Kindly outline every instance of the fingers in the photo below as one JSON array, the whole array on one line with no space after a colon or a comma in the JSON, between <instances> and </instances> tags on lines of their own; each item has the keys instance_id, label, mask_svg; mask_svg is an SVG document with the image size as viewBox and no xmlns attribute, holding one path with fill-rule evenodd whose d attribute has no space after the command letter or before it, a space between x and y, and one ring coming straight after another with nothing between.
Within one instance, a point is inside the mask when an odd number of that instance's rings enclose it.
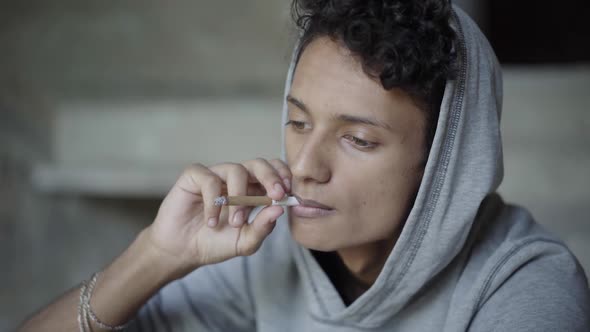
<instances>
[{"instance_id":1,"label":"fingers","mask_svg":"<svg viewBox=\"0 0 590 332\"><path fill-rule=\"evenodd\" d=\"M279 159L274 159L269 161L269 162L274 168L278 173L282 180L286 191L288 194L291 190L291 184L292 174L289 168L285 162Z\"/></svg>"},{"instance_id":2,"label":"fingers","mask_svg":"<svg viewBox=\"0 0 590 332\"><path fill-rule=\"evenodd\" d=\"M218 220L210 218L218 217L219 211L219 207L215 207L212 203L216 197L218 197L224 185L227 187L227 194L231 196L249 195L255 190L252 185L256 184L263 187L266 192L266 195L276 200L281 200L290 189L291 172L285 163L277 159L270 161L260 158L239 164L233 163L226 163L213 166L209 169L209 175L216 174L216 180L214 181L206 176L202 177L208 181L209 195L212 194L218 195L212 199L203 193L203 198L205 202L205 214L209 220L208 225L212 227L216 225ZM240 227L246 222L248 215L246 207L234 206L229 206L229 212L228 223L234 227ZM212 216L207 213L217 213L217 216Z\"/></svg>"},{"instance_id":3,"label":"fingers","mask_svg":"<svg viewBox=\"0 0 590 332\"><path fill-rule=\"evenodd\" d=\"M204 219L209 227L214 227L218 224L221 207L214 204L215 199L221 195L223 184L222 180L212 172L203 179L201 188L203 200L204 213L205 219Z\"/></svg>"},{"instance_id":4,"label":"fingers","mask_svg":"<svg viewBox=\"0 0 590 332\"><path fill-rule=\"evenodd\" d=\"M236 254L241 256L250 255L256 252L266 237L270 234L274 227L276 221L284 212L283 208L279 206L270 206L264 208L256 217L252 223L244 225L240 230L240 235L236 244Z\"/></svg>"},{"instance_id":5,"label":"fingers","mask_svg":"<svg viewBox=\"0 0 590 332\"><path fill-rule=\"evenodd\" d=\"M278 170L268 161L260 158L242 163L249 172L252 179L259 182L265 189L267 193L267 195L273 199L278 200L282 199L285 195L286 191L284 182Z\"/></svg>"},{"instance_id":6,"label":"fingers","mask_svg":"<svg viewBox=\"0 0 590 332\"><path fill-rule=\"evenodd\" d=\"M248 194L248 184L249 172L242 164L225 163L211 167L212 172L216 173L221 179L225 181L227 188L227 194L230 196L239 196ZM229 209L228 223L235 227L241 226L247 216L245 207L235 206L229 206L228 211Z\"/></svg>"},{"instance_id":7,"label":"fingers","mask_svg":"<svg viewBox=\"0 0 590 332\"><path fill-rule=\"evenodd\" d=\"M215 198L221 195L224 184L220 177L208 168L200 164L193 164L184 171L175 185L175 190L181 194L176 196L186 196L186 199L178 198L180 206L192 206L193 196L202 196L203 210L203 214L204 220L211 228L218 224L221 207L215 206L214 203Z\"/></svg>"}]
</instances>

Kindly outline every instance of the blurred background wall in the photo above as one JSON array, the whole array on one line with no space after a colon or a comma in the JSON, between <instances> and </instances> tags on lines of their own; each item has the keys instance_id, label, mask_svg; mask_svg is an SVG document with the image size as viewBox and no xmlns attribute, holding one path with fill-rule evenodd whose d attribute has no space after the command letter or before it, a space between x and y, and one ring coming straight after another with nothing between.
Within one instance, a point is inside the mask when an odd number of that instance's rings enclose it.
<instances>
[{"instance_id":1,"label":"blurred background wall","mask_svg":"<svg viewBox=\"0 0 590 332\"><path fill-rule=\"evenodd\" d=\"M208 163L279 155L279 136L280 108L284 77L294 39L287 0L147 1L80 1L0 0L0 275L0 331L10 330L26 315L97 270L122 251L142 228L152 221L160 201L183 167L193 161ZM573 8L587 7L582 1L560 2L558 9L536 2L533 13L508 1L466 1L456 1L474 17L491 40L504 66L505 88L503 130L505 149L505 179L501 189L507 200L529 207L536 218L568 243L588 272L590 268L590 175L590 90L590 58L582 28ZM533 29L544 25L549 16L554 30ZM239 137L244 146L234 147L229 139ZM532 25L524 37L517 34Z\"/></svg>"}]
</instances>

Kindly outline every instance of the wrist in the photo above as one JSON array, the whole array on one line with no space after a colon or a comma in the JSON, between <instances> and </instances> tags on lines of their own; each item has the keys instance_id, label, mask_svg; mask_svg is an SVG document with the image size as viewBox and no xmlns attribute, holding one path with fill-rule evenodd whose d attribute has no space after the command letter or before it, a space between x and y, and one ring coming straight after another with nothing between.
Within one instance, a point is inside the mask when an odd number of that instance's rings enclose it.
<instances>
[{"instance_id":1,"label":"wrist","mask_svg":"<svg viewBox=\"0 0 590 332\"><path fill-rule=\"evenodd\" d=\"M145 257L144 261L148 269L157 269L161 274L160 278L161 278L167 283L185 276L185 275L198 268L197 264L191 262L190 265L186 260L173 253L168 251L157 244L157 241L154 240L154 230L153 226L149 226L140 233L136 239L141 252Z\"/></svg>"},{"instance_id":2,"label":"wrist","mask_svg":"<svg viewBox=\"0 0 590 332\"><path fill-rule=\"evenodd\" d=\"M164 252L156 247L150 239L149 228L142 231L122 255L100 273L93 296L90 300L90 305L100 320L110 325L118 325L123 324L132 318L140 307L146 302L157 292L168 283L183 276L177 262Z\"/></svg>"}]
</instances>

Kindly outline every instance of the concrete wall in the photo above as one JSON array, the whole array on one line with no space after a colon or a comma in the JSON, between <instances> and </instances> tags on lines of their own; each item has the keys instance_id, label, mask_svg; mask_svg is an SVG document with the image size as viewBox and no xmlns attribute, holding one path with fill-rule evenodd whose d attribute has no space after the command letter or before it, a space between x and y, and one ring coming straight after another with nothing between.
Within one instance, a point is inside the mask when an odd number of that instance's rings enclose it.
<instances>
[{"instance_id":1,"label":"concrete wall","mask_svg":"<svg viewBox=\"0 0 590 332\"><path fill-rule=\"evenodd\" d=\"M3 50L0 55L0 63L18 68L18 74L48 92L61 96L92 97L168 96L172 95L197 96L276 93L281 90L280 86L285 70L284 66L289 50L288 2L264 0L241 1L229 0L203 1L168 1L164 4L158 1L118 1L114 2L61 0L48 2L39 0L19 1L4 0L0 12L0 38Z\"/></svg>"},{"instance_id":2,"label":"concrete wall","mask_svg":"<svg viewBox=\"0 0 590 332\"><path fill-rule=\"evenodd\" d=\"M0 331L9 331L26 315L100 268L125 248L139 230L151 222L159 205L159 197L123 199L74 195L70 193L41 194L30 181L35 164L55 162L54 124L59 106L72 100L82 100L91 104L106 101L113 103L143 100L243 97L256 98L280 95L290 49L291 35L289 31L287 2L267 0L239 1L224 0L208 1L80 1L0 0L0 179L0 260L3 264L0 275Z\"/></svg>"}]
</instances>

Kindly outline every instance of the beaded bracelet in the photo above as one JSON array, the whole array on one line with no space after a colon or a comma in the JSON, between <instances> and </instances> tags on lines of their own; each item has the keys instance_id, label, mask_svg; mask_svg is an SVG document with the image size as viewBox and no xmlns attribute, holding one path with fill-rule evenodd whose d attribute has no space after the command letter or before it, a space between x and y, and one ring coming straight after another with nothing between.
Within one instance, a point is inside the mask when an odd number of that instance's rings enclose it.
<instances>
[{"instance_id":1,"label":"beaded bracelet","mask_svg":"<svg viewBox=\"0 0 590 332\"><path fill-rule=\"evenodd\" d=\"M90 300L92 296L94 288L96 284L99 273L95 272L88 283L84 282L80 294L80 304L78 316L79 327L81 332L91 332L88 320L89 319L102 329L110 331L119 331L123 330L129 326L130 322L120 325L113 326L102 322L93 311L90 305Z\"/></svg>"},{"instance_id":2,"label":"beaded bracelet","mask_svg":"<svg viewBox=\"0 0 590 332\"><path fill-rule=\"evenodd\" d=\"M80 332L92 332L89 324L87 315L86 311L84 307L85 299L87 293L88 285L87 281L83 281L80 290L79 302L78 311L78 315L77 319Z\"/></svg>"}]
</instances>

